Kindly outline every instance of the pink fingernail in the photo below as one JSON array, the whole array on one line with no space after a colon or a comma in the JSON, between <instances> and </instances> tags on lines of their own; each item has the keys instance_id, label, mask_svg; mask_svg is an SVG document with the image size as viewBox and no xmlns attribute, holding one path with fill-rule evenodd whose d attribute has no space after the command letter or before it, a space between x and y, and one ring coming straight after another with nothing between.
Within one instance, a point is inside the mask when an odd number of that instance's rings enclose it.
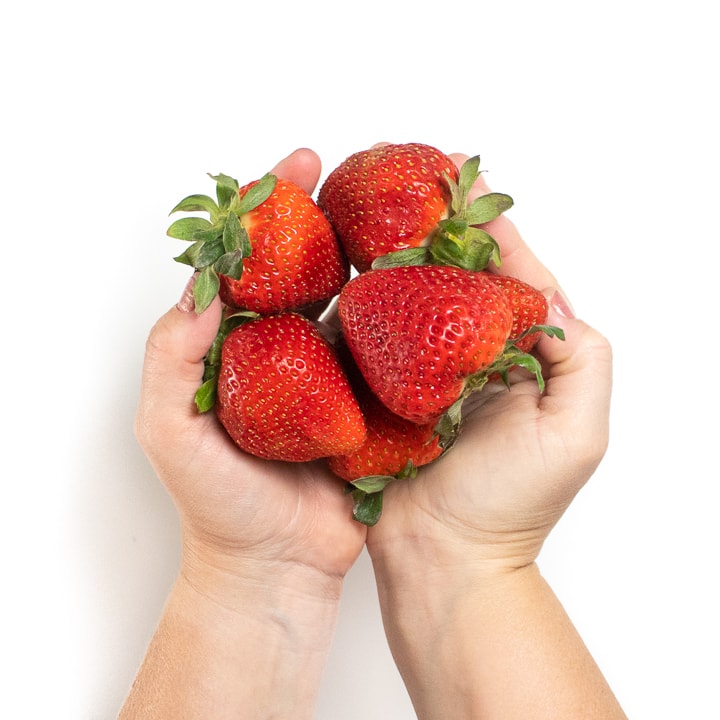
<instances>
[{"instance_id":1,"label":"pink fingernail","mask_svg":"<svg viewBox=\"0 0 720 720\"><path fill-rule=\"evenodd\" d=\"M179 311L186 313L190 313L194 311L195 307L194 295L193 292L196 276L194 274L188 282L179 301L176 306Z\"/></svg>"},{"instance_id":2,"label":"pink fingernail","mask_svg":"<svg viewBox=\"0 0 720 720\"><path fill-rule=\"evenodd\" d=\"M550 304L557 313L563 317L568 318L576 318L575 313L571 305L566 297L560 290L556 290L552 296Z\"/></svg>"}]
</instances>

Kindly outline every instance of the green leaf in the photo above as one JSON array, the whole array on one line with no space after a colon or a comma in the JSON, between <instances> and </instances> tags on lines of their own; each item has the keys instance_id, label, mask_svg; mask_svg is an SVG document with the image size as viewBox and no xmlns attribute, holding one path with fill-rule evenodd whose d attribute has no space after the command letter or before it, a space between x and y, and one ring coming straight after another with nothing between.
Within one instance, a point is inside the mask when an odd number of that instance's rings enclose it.
<instances>
[{"instance_id":1,"label":"green leaf","mask_svg":"<svg viewBox=\"0 0 720 720\"><path fill-rule=\"evenodd\" d=\"M198 230L194 233L193 240L213 241L222 237L223 231L223 226L221 222L220 224L213 224L210 228Z\"/></svg>"},{"instance_id":2,"label":"green leaf","mask_svg":"<svg viewBox=\"0 0 720 720\"><path fill-rule=\"evenodd\" d=\"M510 342L515 343L526 336L538 332L542 332L550 337L559 339L565 341L565 335L564 330L556 326L546 325L539 324L541 325L533 325L522 333L516 338L512 338Z\"/></svg>"},{"instance_id":3,"label":"green leaf","mask_svg":"<svg viewBox=\"0 0 720 720\"><path fill-rule=\"evenodd\" d=\"M524 368L534 374L536 378L538 386L541 392L544 390L545 383L542 374L542 368L540 362L532 355L528 353L520 353L513 357L513 365Z\"/></svg>"},{"instance_id":4,"label":"green leaf","mask_svg":"<svg viewBox=\"0 0 720 720\"><path fill-rule=\"evenodd\" d=\"M513 203L513 199L508 195L500 193L490 193L477 198L467 207L466 218L470 225L474 225L486 223L498 217L504 212L512 207Z\"/></svg>"},{"instance_id":5,"label":"green leaf","mask_svg":"<svg viewBox=\"0 0 720 720\"><path fill-rule=\"evenodd\" d=\"M212 265L223 255L224 251L222 240L218 237L210 241L197 243L197 250L194 254L194 265L198 270Z\"/></svg>"},{"instance_id":6,"label":"green leaf","mask_svg":"<svg viewBox=\"0 0 720 720\"><path fill-rule=\"evenodd\" d=\"M195 283L193 291L195 303L195 310L198 315L206 310L218 293L219 289L219 279L215 271L211 265L202 269L198 275Z\"/></svg>"},{"instance_id":7,"label":"green leaf","mask_svg":"<svg viewBox=\"0 0 720 720\"><path fill-rule=\"evenodd\" d=\"M196 246L193 245L184 252L177 256L173 258L176 262L188 265L195 268L195 264L194 259L190 251Z\"/></svg>"},{"instance_id":8,"label":"green leaf","mask_svg":"<svg viewBox=\"0 0 720 720\"><path fill-rule=\"evenodd\" d=\"M232 211L228 214L223 234L223 243L224 247L227 252L232 252L239 250L243 253L244 257L248 257L252 251L248 233L239 221L237 215Z\"/></svg>"},{"instance_id":9,"label":"green leaf","mask_svg":"<svg viewBox=\"0 0 720 720\"><path fill-rule=\"evenodd\" d=\"M240 199L237 205L234 209L236 214L240 216L254 209L263 203L272 193L276 187L277 177L270 173L266 173L256 184L252 185Z\"/></svg>"},{"instance_id":10,"label":"green leaf","mask_svg":"<svg viewBox=\"0 0 720 720\"><path fill-rule=\"evenodd\" d=\"M461 190L469 191L479 176L480 156L473 156L464 162L460 169L458 185L459 184Z\"/></svg>"},{"instance_id":11,"label":"green leaf","mask_svg":"<svg viewBox=\"0 0 720 720\"><path fill-rule=\"evenodd\" d=\"M219 213L219 208L216 202L208 196L203 194L195 194L187 197L180 201L170 212L170 214L181 211L186 212L204 211L209 213L211 221L215 221Z\"/></svg>"},{"instance_id":12,"label":"green leaf","mask_svg":"<svg viewBox=\"0 0 720 720\"><path fill-rule=\"evenodd\" d=\"M463 395L451 405L449 409L443 414L435 425L434 432L440 439L440 446L444 449L452 443L459 432L462 424L462 407L465 399L465 395Z\"/></svg>"},{"instance_id":13,"label":"green leaf","mask_svg":"<svg viewBox=\"0 0 720 720\"><path fill-rule=\"evenodd\" d=\"M352 494L354 502L353 511L353 518L364 525L371 526L375 525L381 517L383 504L383 492L366 493L356 489Z\"/></svg>"},{"instance_id":14,"label":"green leaf","mask_svg":"<svg viewBox=\"0 0 720 720\"><path fill-rule=\"evenodd\" d=\"M374 493L382 490L391 482L397 478L385 475L370 475L352 481L351 484L358 489L366 493Z\"/></svg>"},{"instance_id":15,"label":"green leaf","mask_svg":"<svg viewBox=\"0 0 720 720\"><path fill-rule=\"evenodd\" d=\"M372 264L372 268L375 269L428 264L431 257L429 249L425 247L414 247L392 252L375 259Z\"/></svg>"},{"instance_id":16,"label":"green leaf","mask_svg":"<svg viewBox=\"0 0 720 720\"><path fill-rule=\"evenodd\" d=\"M463 208L463 200L462 193L457 183L445 172L443 172L442 176L449 188L451 195L451 200L450 207L453 213L457 215Z\"/></svg>"},{"instance_id":17,"label":"green leaf","mask_svg":"<svg viewBox=\"0 0 720 720\"><path fill-rule=\"evenodd\" d=\"M397 473L395 477L397 479L414 479L417 475L418 467L414 465L413 460L409 458L404 468Z\"/></svg>"},{"instance_id":18,"label":"green leaf","mask_svg":"<svg viewBox=\"0 0 720 720\"><path fill-rule=\"evenodd\" d=\"M190 217L177 220L170 225L167 231L167 235L176 239L192 241L196 239L195 234L199 231L209 230L213 226L208 219L196 217Z\"/></svg>"},{"instance_id":19,"label":"green leaf","mask_svg":"<svg viewBox=\"0 0 720 720\"><path fill-rule=\"evenodd\" d=\"M180 255L174 258L178 262L190 265L195 268L200 267L198 260L203 248L206 244L205 241L197 241L191 245ZM213 264L211 262L205 264Z\"/></svg>"},{"instance_id":20,"label":"green leaf","mask_svg":"<svg viewBox=\"0 0 720 720\"><path fill-rule=\"evenodd\" d=\"M211 178L216 181L216 193L220 209L227 210L232 202L237 196L239 185L235 179L222 173L215 176L210 174Z\"/></svg>"},{"instance_id":21,"label":"green leaf","mask_svg":"<svg viewBox=\"0 0 720 720\"><path fill-rule=\"evenodd\" d=\"M485 270L491 260L498 266L501 262L499 245L487 232L479 228L473 227L469 227L465 237L465 251L461 266L467 269L475 271Z\"/></svg>"},{"instance_id":22,"label":"green leaf","mask_svg":"<svg viewBox=\"0 0 720 720\"><path fill-rule=\"evenodd\" d=\"M217 378L213 377L213 378L206 380L197 391L195 395L195 404L200 413L205 413L212 409L215 403L217 392Z\"/></svg>"},{"instance_id":23,"label":"green leaf","mask_svg":"<svg viewBox=\"0 0 720 720\"><path fill-rule=\"evenodd\" d=\"M243 272L243 262L246 256L240 249L235 251L225 253L215 262L214 267L216 272L236 280L240 280Z\"/></svg>"}]
</instances>

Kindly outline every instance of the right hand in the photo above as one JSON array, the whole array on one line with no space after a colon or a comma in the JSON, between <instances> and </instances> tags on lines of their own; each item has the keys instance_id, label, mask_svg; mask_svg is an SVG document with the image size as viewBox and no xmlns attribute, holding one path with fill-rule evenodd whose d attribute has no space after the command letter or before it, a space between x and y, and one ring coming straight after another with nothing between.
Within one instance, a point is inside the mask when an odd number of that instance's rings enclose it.
<instances>
[{"instance_id":1,"label":"right hand","mask_svg":"<svg viewBox=\"0 0 720 720\"><path fill-rule=\"evenodd\" d=\"M406 567L416 553L427 561L434 557L448 563L481 562L487 569L511 569L533 564L549 532L596 468L607 447L612 369L611 349L606 339L587 324L574 318L552 274L537 260L510 220L504 215L490 223L488 229L500 244L503 262L498 272L520 278L550 295L549 323L564 329L566 341L543 336L536 348L545 369L546 387L540 394L535 378L521 371L512 374L512 387L488 386L480 393L482 399L466 419L464 430L453 448L437 462L420 468L416 479L391 483L384 491L384 512L378 524L368 530L367 548L374 560L408 552ZM478 195L489 191L481 178L473 190ZM460 165L466 156L456 155L452 158Z\"/></svg>"}]
</instances>

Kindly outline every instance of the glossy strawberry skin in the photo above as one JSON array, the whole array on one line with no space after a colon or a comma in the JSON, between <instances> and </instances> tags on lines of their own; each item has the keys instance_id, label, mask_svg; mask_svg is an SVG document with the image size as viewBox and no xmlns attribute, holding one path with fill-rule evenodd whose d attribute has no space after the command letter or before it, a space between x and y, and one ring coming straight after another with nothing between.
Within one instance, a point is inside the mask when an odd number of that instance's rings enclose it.
<instances>
[{"instance_id":1,"label":"glossy strawberry skin","mask_svg":"<svg viewBox=\"0 0 720 720\"><path fill-rule=\"evenodd\" d=\"M491 273L485 273L488 279L498 286L504 293L512 311L513 321L509 339L521 338L515 342L516 347L524 352L529 352L538 342L542 334L538 332L532 333L520 338L522 334L534 326L545 324L547 319L548 307L547 300L540 291L520 279L509 276L503 276Z\"/></svg>"},{"instance_id":2,"label":"glossy strawberry skin","mask_svg":"<svg viewBox=\"0 0 720 720\"><path fill-rule=\"evenodd\" d=\"M445 172L453 181L458 179L458 170L450 158L432 146L417 143L387 145L359 152L350 156L329 174L318 194L318 203L330 220L353 266L360 272L368 271L374 259L393 251L419 246L427 239L439 221L447 216L451 196L443 176Z\"/></svg>"},{"instance_id":3,"label":"glossy strawberry skin","mask_svg":"<svg viewBox=\"0 0 720 720\"><path fill-rule=\"evenodd\" d=\"M346 341L358 366L371 389L392 412L416 423L426 423L443 414L462 395L467 377L486 369L504 348L512 326L512 313L502 291L482 274L449 266L421 265L372 270L358 275L345 285L338 298L338 314Z\"/></svg>"},{"instance_id":4,"label":"glossy strawberry skin","mask_svg":"<svg viewBox=\"0 0 720 720\"><path fill-rule=\"evenodd\" d=\"M312 198L301 188L286 180L279 179L272 193L260 206L240 216L240 222L247 232L252 246L252 254L243 260L243 272L239 281L221 274L219 294L223 302L231 308L251 310L263 314L298 308L333 297L350 277L349 263L328 220ZM258 181L254 181L240 188L241 196Z\"/></svg>"},{"instance_id":5,"label":"glossy strawberry skin","mask_svg":"<svg viewBox=\"0 0 720 720\"><path fill-rule=\"evenodd\" d=\"M416 468L427 464L438 458L444 452L434 431L435 420L421 425L414 423L391 412L372 392L354 362L347 346L342 340L335 346L364 416L367 429L367 437L362 446L350 453L328 458L328 466L333 473L349 482L369 476L396 476L407 468L409 461Z\"/></svg>"},{"instance_id":6,"label":"glossy strawberry skin","mask_svg":"<svg viewBox=\"0 0 720 720\"><path fill-rule=\"evenodd\" d=\"M366 431L363 416L334 350L308 319L292 311L251 320L232 330L224 340L217 389L216 413L221 423L238 446L250 454L267 459L301 462L349 452L360 446L365 441Z\"/></svg>"}]
</instances>

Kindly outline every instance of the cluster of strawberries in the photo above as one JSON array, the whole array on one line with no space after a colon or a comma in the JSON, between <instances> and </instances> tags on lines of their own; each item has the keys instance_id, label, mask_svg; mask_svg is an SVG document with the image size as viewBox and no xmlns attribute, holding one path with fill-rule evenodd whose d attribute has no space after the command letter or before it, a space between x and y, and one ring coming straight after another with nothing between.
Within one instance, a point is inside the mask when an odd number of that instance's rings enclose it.
<instances>
[{"instance_id":1,"label":"cluster of strawberries","mask_svg":"<svg viewBox=\"0 0 720 720\"><path fill-rule=\"evenodd\" d=\"M479 174L479 157L470 158L459 171L450 158L429 145L410 143L380 146L351 155L328 175L315 200L298 186L269 174L243 186L227 175L214 176L217 200L205 195L190 195L171 212L206 212L208 217L182 217L169 226L168 235L191 243L177 259L199 271L194 290L196 311L203 312L218 294L224 306L223 322L205 361L205 378L195 398L199 411L214 410L227 433L242 450L262 458L293 462L325 459L332 473L349 483L355 499L355 519L370 525L380 518L383 488L392 480L413 477L418 468L439 458L453 444L461 425L463 401L491 380L505 379L511 367L526 367L543 383L539 363L530 352L542 332L561 337L559 329L546 326L547 304L541 293L520 280L488 271L489 264L501 265L498 244L482 227L513 205L510 196L493 192L469 201L469 192ZM330 324L312 320L318 303L329 304L336 316Z\"/></svg>"}]
</instances>

